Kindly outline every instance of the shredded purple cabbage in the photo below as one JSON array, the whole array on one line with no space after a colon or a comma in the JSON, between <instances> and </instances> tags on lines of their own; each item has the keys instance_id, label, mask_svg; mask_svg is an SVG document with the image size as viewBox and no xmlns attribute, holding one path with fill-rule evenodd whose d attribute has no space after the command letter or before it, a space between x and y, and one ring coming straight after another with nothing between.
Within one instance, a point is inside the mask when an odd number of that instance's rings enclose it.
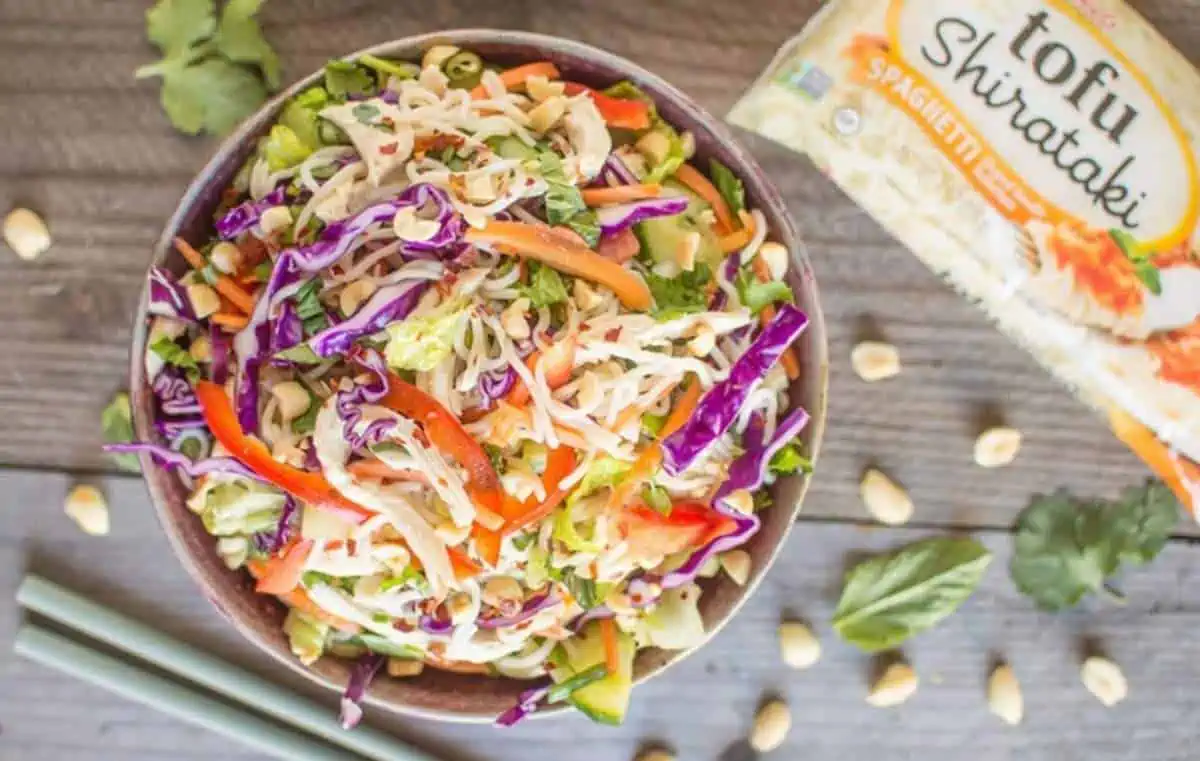
<instances>
[{"instance_id":1,"label":"shredded purple cabbage","mask_svg":"<svg viewBox=\"0 0 1200 761\"><path fill-rule=\"evenodd\" d=\"M257 532L253 537L256 548L261 551L273 554L281 551L292 535L298 514L298 506L296 501L289 493L286 497L276 528L272 531Z\"/></svg>"},{"instance_id":2,"label":"shredded purple cabbage","mask_svg":"<svg viewBox=\"0 0 1200 761\"><path fill-rule=\"evenodd\" d=\"M688 420L674 433L662 441L664 468L672 475L677 475L688 469L694 461L732 426L751 392L764 378L786 349L795 341L808 325L808 317L793 305L785 304L731 368L726 379L716 384L705 394Z\"/></svg>"},{"instance_id":3,"label":"shredded purple cabbage","mask_svg":"<svg viewBox=\"0 0 1200 761\"><path fill-rule=\"evenodd\" d=\"M667 196L635 201L599 208L596 213L602 236L611 236L640 222L657 217L678 215L687 209L689 202L687 197L681 196Z\"/></svg>"},{"instance_id":4,"label":"shredded purple cabbage","mask_svg":"<svg viewBox=\"0 0 1200 761\"><path fill-rule=\"evenodd\" d=\"M160 409L164 414L174 416L199 414L202 410L191 385L183 375L174 367L166 367L155 378L152 385L152 389L159 404Z\"/></svg>"},{"instance_id":5,"label":"shredded purple cabbage","mask_svg":"<svg viewBox=\"0 0 1200 761\"><path fill-rule=\"evenodd\" d=\"M353 668L345 690L341 699L341 723L343 728L348 730L358 725L363 717L363 712L361 704L371 683L384 664L386 659L383 655L372 653L361 656Z\"/></svg>"},{"instance_id":6,"label":"shredded purple cabbage","mask_svg":"<svg viewBox=\"0 0 1200 761\"><path fill-rule=\"evenodd\" d=\"M539 686L525 690L518 696L517 704L500 715L495 721L495 725L501 727L510 727L518 723L536 710L540 702L546 698L552 686L551 682L547 682Z\"/></svg>"},{"instance_id":7,"label":"shredded purple cabbage","mask_svg":"<svg viewBox=\"0 0 1200 761\"><path fill-rule=\"evenodd\" d=\"M229 335L217 324L211 323L209 330L210 345L212 353L211 376L214 383L222 386L226 383L229 373L229 360L232 347Z\"/></svg>"},{"instance_id":8,"label":"shredded purple cabbage","mask_svg":"<svg viewBox=\"0 0 1200 761\"><path fill-rule=\"evenodd\" d=\"M234 341L238 364L238 380L235 404L240 425L246 433L258 433L258 391L259 369L270 348L269 322L274 311L304 285L312 274L331 266L361 243L364 234L372 225L388 223L401 208L434 206L441 228L436 236L426 241L405 243L401 253L433 253L444 249L447 256L459 256L465 244L461 241L466 223L454 210L445 192L431 185L423 183L409 187L397 199L372 206L354 216L326 226L315 243L286 250L278 256L264 292L260 297L248 325L238 333Z\"/></svg>"},{"instance_id":9,"label":"shredded purple cabbage","mask_svg":"<svg viewBox=\"0 0 1200 761\"><path fill-rule=\"evenodd\" d=\"M271 321L270 349L269 350L272 355L291 348L303 341L303 323L293 302L289 300L282 303L277 317Z\"/></svg>"},{"instance_id":10,"label":"shredded purple cabbage","mask_svg":"<svg viewBox=\"0 0 1200 761\"><path fill-rule=\"evenodd\" d=\"M173 439L188 430L201 429L205 427L206 423L200 414L177 417L159 417L155 422L155 429L161 435L169 439Z\"/></svg>"},{"instance_id":11,"label":"shredded purple cabbage","mask_svg":"<svg viewBox=\"0 0 1200 761\"><path fill-rule=\"evenodd\" d=\"M157 266L151 268L149 274L149 303L147 309L149 314L195 322L197 318L184 288L167 270Z\"/></svg>"},{"instance_id":12,"label":"shredded purple cabbage","mask_svg":"<svg viewBox=\"0 0 1200 761\"><path fill-rule=\"evenodd\" d=\"M405 281L379 289L353 316L339 324L331 326L310 338L307 345L320 357L329 357L347 352L358 338L379 332L392 322L402 319L411 313L428 287L428 281Z\"/></svg>"},{"instance_id":13,"label":"shredded purple cabbage","mask_svg":"<svg viewBox=\"0 0 1200 761\"><path fill-rule=\"evenodd\" d=\"M481 374L478 379L478 389L483 401L483 409L489 409L500 399L504 398L516 384L517 375L510 365L501 369Z\"/></svg>"},{"instance_id":14,"label":"shredded purple cabbage","mask_svg":"<svg viewBox=\"0 0 1200 761\"><path fill-rule=\"evenodd\" d=\"M570 630L577 633L583 629L587 624L593 621L603 619L612 618L616 615L608 606L602 604L586 611L574 619L568 626Z\"/></svg>"},{"instance_id":15,"label":"shredded purple cabbage","mask_svg":"<svg viewBox=\"0 0 1200 761\"><path fill-rule=\"evenodd\" d=\"M745 514L726 503L724 498L735 491L744 490L754 491L761 488L767 476L771 458L802 431L810 419L807 411L797 407L785 417L769 441L764 444L764 431L762 417L756 415L743 438L742 444L745 451L730 467L729 476L714 495L713 504L715 510L733 519L736 524L735 531L717 538L691 555L681 567L665 575L660 582L663 589L675 588L693 581L700 568L713 556L739 547L751 538L761 526L758 516Z\"/></svg>"},{"instance_id":16,"label":"shredded purple cabbage","mask_svg":"<svg viewBox=\"0 0 1200 761\"><path fill-rule=\"evenodd\" d=\"M162 467L181 470L191 477L196 478L210 474L219 473L239 476L259 481L263 480L260 476L232 457L215 457L193 461L185 455L163 446L142 442L125 443L104 445L103 450L111 454L147 454Z\"/></svg>"},{"instance_id":17,"label":"shredded purple cabbage","mask_svg":"<svg viewBox=\"0 0 1200 761\"><path fill-rule=\"evenodd\" d=\"M260 201L249 200L233 208L215 222L215 228L219 236L225 240L230 240L249 230L257 224L262 215L267 209L284 204L286 200L286 185L280 184Z\"/></svg>"},{"instance_id":18,"label":"shredded purple cabbage","mask_svg":"<svg viewBox=\"0 0 1200 761\"><path fill-rule=\"evenodd\" d=\"M418 620L418 627L424 632L432 635L439 636L449 635L453 631L454 627L453 623L448 620L437 619L428 615L421 615Z\"/></svg>"},{"instance_id":19,"label":"shredded purple cabbage","mask_svg":"<svg viewBox=\"0 0 1200 761\"><path fill-rule=\"evenodd\" d=\"M383 419L372 421L363 431L355 431L362 418L362 405L378 403L389 391L388 371L383 357L375 349L361 349L354 352L353 360L367 370L372 377L367 383L355 384L350 390L337 392L335 396L335 409L343 425L343 434L352 450L363 449L381 441L395 426L395 420Z\"/></svg>"},{"instance_id":20,"label":"shredded purple cabbage","mask_svg":"<svg viewBox=\"0 0 1200 761\"><path fill-rule=\"evenodd\" d=\"M556 596L548 592L536 596L527 601L519 612L511 616L477 620L476 624L481 629L493 629L514 627L529 620L540 612L556 605L562 601Z\"/></svg>"},{"instance_id":21,"label":"shredded purple cabbage","mask_svg":"<svg viewBox=\"0 0 1200 761\"><path fill-rule=\"evenodd\" d=\"M610 152L603 165L598 179L602 185L630 185L639 183L639 179L615 152Z\"/></svg>"}]
</instances>

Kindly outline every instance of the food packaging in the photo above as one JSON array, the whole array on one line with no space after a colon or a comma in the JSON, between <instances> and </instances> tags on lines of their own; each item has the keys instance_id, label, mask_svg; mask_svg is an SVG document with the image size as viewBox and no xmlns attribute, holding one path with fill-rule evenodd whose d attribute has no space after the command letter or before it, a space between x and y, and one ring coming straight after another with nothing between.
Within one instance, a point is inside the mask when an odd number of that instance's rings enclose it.
<instances>
[{"instance_id":1,"label":"food packaging","mask_svg":"<svg viewBox=\"0 0 1200 761\"><path fill-rule=\"evenodd\" d=\"M1193 512L1200 501L1200 265L1200 191L1196 155L1200 150L1200 75L1131 7L1117 0L833 0L786 46L730 113L729 120L809 155L816 164L939 276L986 310L994 322L1109 420L1115 434L1147 462Z\"/></svg>"}]
</instances>

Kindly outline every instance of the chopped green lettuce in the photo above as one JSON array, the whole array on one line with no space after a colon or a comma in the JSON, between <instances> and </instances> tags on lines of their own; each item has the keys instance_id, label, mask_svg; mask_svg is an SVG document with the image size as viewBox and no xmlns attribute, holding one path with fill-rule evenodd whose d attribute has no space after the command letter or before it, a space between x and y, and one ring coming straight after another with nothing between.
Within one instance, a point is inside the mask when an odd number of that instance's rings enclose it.
<instances>
[{"instance_id":1,"label":"chopped green lettuce","mask_svg":"<svg viewBox=\"0 0 1200 761\"><path fill-rule=\"evenodd\" d=\"M287 495L272 487L246 478L208 477L200 489L187 499L189 508L200 516L207 531L217 537L248 535L276 528Z\"/></svg>"},{"instance_id":2,"label":"chopped green lettuce","mask_svg":"<svg viewBox=\"0 0 1200 761\"><path fill-rule=\"evenodd\" d=\"M710 175L712 182L735 216L740 211L745 209L745 193L743 184L730 169L716 159L710 161Z\"/></svg>"},{"instance_id":3,"label":"chopped green lettuce","mask_svg":"<svg viewBox=\"0 0 1200 761\"><path fill-rule=\"evenodd\" d=\"M289 645L292 652L304 665L310 665L320 658L324 652L330 629L330 626L292 608L288 612L283 625L283 629L289 640Z\"/></svg>"},{"instance_id":4,"label":"chopped green lettuce","mask_svg":"<svg viewBox=\"0 0 1200 761\"><path fill-rule=\"evenodd\" d=\"M425 316L412 316L387 326L388 341L385 351L386 362L392 368L420 371L431 371L453 351L453 342L461 321L466 318L467 306L461 299L443 303Z\"/></svg>"},{"instance_id":5,"label":"chopped green lettuce","mask_svg":"<svg viewBox=\"0 0 1200 761\"><path fill-rule=\"evenodd\" d=\"M569 296L566 284L562 276L554 268L531 261L530 266L530 284L520 286L521 293L530 300L532 306L539 309L567 301Z\"/></svg>"},{"instance_id":6,"label":"chopped green lettuce","mask_svg":"<svg viewBox=\"0 0 1200 761\"><path fill-rule=\"evenodd\" d=\"M768 306L779 302L793 303L795 298L792 289L783 281L777 281L760 282L746 267L738 271L735 283L739 296L743 304L756 315Z\"/></svg>"},{"instance_id":7,"label":"chopped green lettuce","mask_svg":"<svg viewBox=\"0 0 1200 761\"><path fill-rule=\"evenodd\" d=\"M271 171L275 172L290 168L299 164L313 152L313 147L305 143L294 130L283 124L277 124L272 127L266 140L263 145L263 154Z\"/></svg>"},{"instance_id":8,"label":"chopped green lettuce","mask_svg":"<svg viewBox=\"0 0 1200 761\"><path fill-rule=\"evenodd\" d=\"M693 584L665 591L656 607L639 620L634 634L639 645L657 647L667 650L685 650L701 644L706 638L704 623L698 608L700 589Z\"/></svg>"}]
</instances>

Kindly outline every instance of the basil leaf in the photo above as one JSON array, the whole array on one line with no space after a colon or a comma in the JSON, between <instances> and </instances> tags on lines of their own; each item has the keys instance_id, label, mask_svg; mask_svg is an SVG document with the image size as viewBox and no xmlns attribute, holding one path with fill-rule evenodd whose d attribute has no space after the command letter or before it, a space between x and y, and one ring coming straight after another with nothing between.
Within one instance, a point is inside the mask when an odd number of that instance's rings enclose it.
<instances>
[{"instance_id":1,"label":"basil leaf","mask_svg":"<svg viewBox=\"0 0 1200 761\"><path fill-rule=\"evenodd\" d=\"M869 652L892 648L916 634L933 626L958 608L973 592L991 560L991 553L976 540L965 538L937 538L918 542L891 553L866 560L848 572L844 589L832 622L836 631L849 642Z\"/></svg>"},{"instance_id":2,"label":"basil leaf","mask_svg":"<svg viewBox=\"0 0 1200 761\"><path fill-rule=\"evenodd\" d=\"M745 209L745 193L743 184L734 173L719 161L710 160L710 175L714 185L736 218L739 211Z\"/></svg>"}]
</instances>

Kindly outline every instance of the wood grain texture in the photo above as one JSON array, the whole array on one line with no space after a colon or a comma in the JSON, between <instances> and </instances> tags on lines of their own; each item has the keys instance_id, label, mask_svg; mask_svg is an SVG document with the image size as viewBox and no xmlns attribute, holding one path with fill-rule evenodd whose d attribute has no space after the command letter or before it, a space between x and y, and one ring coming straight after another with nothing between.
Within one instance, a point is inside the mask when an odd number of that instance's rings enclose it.
<instances>
[{"instance_id":1,"label":"wood grain texture","mask_svg":"<svg viewBox=\"0 0 1200 761\"><path fill-rule=\"evenodd\" d=\"M740 743L760 698L774 693L788 698L795 722L787 745L774 758L961 760L967 747L976 761L1103 761L1132 758L1171 761L1194 760L1195 717L1200 711L1200 668L1193 633L1200 624L1200 553L1182 539L1171 544L1154 564L1120 580L1131 602L1120 609L1093 600L1075 612L1054 616L1037 612L1012 587L1007 574L1009 536L999 531L977 534L996 554L982 587L954 617L910 642L904 653L922 677L922 687L912 702L892 711L871 709L863 699L875 661L835 638L828 625L845 565L855 556L896 546L926 535L918 530L866 530L842 524L801 525L755 598L707 648L636 691L628 723L621 728L600 728L575 715L532 722L510 731L399 719L368 710L369 720L452 760L557 759L564 761L631 758L642 742L656 739L676 749L681 759L749 759ZM0 595L9 600L26 566L171 633L312 696L335 710L336 699L266 661L234 633L202 598L174 561L140 486L126 479L103 480L112 507L113 533L105 538L84 537L61 512L61 501L71 481L65 475L11 471L0 475L3 508L11 519L0 522ZM10 655L10 645L19 613L6 603L0 611L0 761L123 761L217 758L240 761L258 758L227 742ZM1107 711L1081 687L1077 665L1088 648L1100 648L1124 667L1132 688L1129 700ZM1023 682L1027 722L1014 730L986 711L983 686L992 660L1006 658ZM808 618L823 643L824 656L813 669L799 673L781 666L775 627L784 613Z\"/></svg>"},{"instance_id":2,"label":"wood grain texture","mask_svg":"<svg viewBox=\"0 0 1200 761\"><path fill-rule=\"evenodd\" d=\"M0 0L0 209L26 204L46 215L56 244L38 263L21 263L6 250L0 258L0 431L0 464L91 470L110 468L99 452L98 412L123 383L130 319L152 242L189 180L210 152L213 142L176 135L159 109L154 82L135 82L130 72L155 54L144 38L143 12L147 4L130 0ZM801 157L746 133L744 138L781 189L805 233L824 296L834 360L829 435L806 513L818 517L863 518L855 493L858 476L867 464L881 464L910 488L918 504L917 520L933 524L1007 526L1029 493L1063 485L1106 495L1143 476L1143 469L1083 407L889 237ZM686 0L639 2L441 0L427 3L281 0L266 6L267 32L283 58L285 78L295 78L341 52L415 32L462 26L512 27L574 37L626 56L674 81L716 114L726 110L787 36L800 28L818 5L814 0L763 0L749 4ZM1027 445L1015 467L983 474L970 461L971 443L982 422L999 416L1026 432ZM852 343L864 336L882 336L900 346L906 370L895 382L868 388L853 377L847 360ZM1200 51L1200 0L1156 0L1138 5L1194 61Z\"/></svg>"},{"instance_id":3,"label":"wood grain texture","mask_svg":"<svg viewBox=\"0 0 1200 761\"><path fill-rule=\"evenodd\" d=\"M109 467L99 453L98 410L123 382L129 322L152 240L212 143L174 134L157 105L154 83L136 82L129 73L154 53L143 37L142 3L93 0L4 0L0 15L0 208L23 203L41 211L52 224L56 246L34 265L0 256L0 356L7 357L0 372L0 463L89 470ZM910 488L918 503L918 521L966 525L1007 525L1029 492L1065 485L1106 494L1142 476L1142 468L1084 408L892 240L802 158L748 134L744 137L781 188L808 239L824 295L834 360L829 434L819 476L806 508L810 516L862 517L854 493L858 475L869 462L883 465ZM268 5L266 26L285 63L285 76L296 77L337 53L417 31L466 25L516 27L579 38L628 57L666 76L715 112L725 111L786 35L802 26L817 3L770 0L753 6L713 2L614 3L457 0L416 5L305 0ZM1014 469L982 474L970 463L970 444L982 420L1001 416L1027 433L1027 446ZM862 336L883 336L900 346L907 371L894 383L867 388L848 371L848 349ZM1194 56L1200 44L1200 2L1143 2L1141 10L1186 52Z\"/></svg>"}]
</instances>

